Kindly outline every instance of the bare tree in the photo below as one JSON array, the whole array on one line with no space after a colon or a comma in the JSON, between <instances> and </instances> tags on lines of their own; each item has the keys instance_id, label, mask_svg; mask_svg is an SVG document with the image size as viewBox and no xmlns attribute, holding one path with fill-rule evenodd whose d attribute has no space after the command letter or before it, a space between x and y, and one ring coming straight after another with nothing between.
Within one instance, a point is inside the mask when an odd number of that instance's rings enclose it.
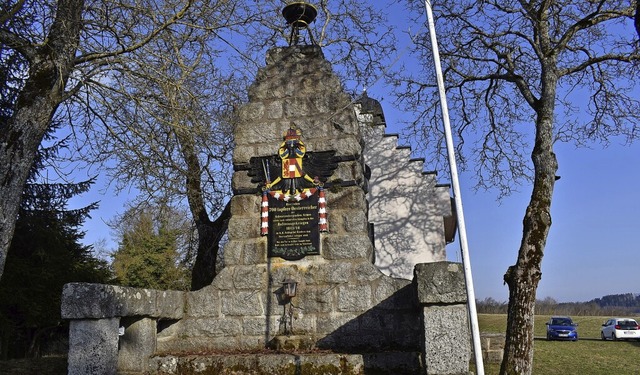
<instances>
[{"instance_id":1,"label":"bare tree","mask_svg":"<svg viewBox=\"0 0 640 375\"><path fill-rule=\"evenodd\" d=\"M234 108L245 99L248 86L261 63L266 48L287 43L285 21L280 15L282 2L265 2L258 6L242 8L242 2L231 9L218 9L206 15L198 12L198 19L186 20L189 15L143 48L111 62L111 78L107 84L96 82L86 90L89 101L78 107L90 110L89 114L104 123L104 133L97 137L95 126L88 128L86 139L91 146L80 148L89 151L84 160L102 160L122 190L133 182L141 193L139 200L186 201L192 216L198 236L197 250L193 256L192 289L199 289L210 284L216 274L220 238L226 230L230 212L227 201L230 195L231 127ZM378 58L379 52L366 50L363 46L374 46L382 53L393 45L387 40L391 35L388 30L378 35L372 32L380 18L370 7L347 13L337 5L350 8L348 0L333 6L337 11L323 4L324 20L314 41L322 44L355 82L366 82L372 79L372 73L380 72L384 60ZM93 107L107 109L103 116L94 112ZM346 33L338 38L336 28Z\"/></svg>"},{"instance_id":2,"label":"bare tree","mask_svg":"<svg viewBox=\"0 0 640 375\"><path fill-rule=\"evenodd\" d=\"M21 190L38 145L54 116L74 126L72 133L80 136L78 143L90 158L84 160L104 165L112 164L111 173L121 189L132 183L145 193L146 199L185 197L201 237L195 268L203 271L195 283L196 288L206 285L214 277L215 250L210 239L219 237L226 227L224 203L228 189L226 175L231 144L228 129L233 106L244 99L239 93L245 92L263 58L265 49L285 40L285 23L281 16L283 1L233 2L168 0L160 2L141 0L95 0L29 1L3 1L0 16L0 61L10 66L0 83L3 94L2 111L3 121L0 127L0 196L0 273L12 234ZM376 27L384 20L373 8L353 0L342 0L334 3L320 2L318 20L313 27L318 42L354 85L363 85L375 79L393 48L390 30Z\"/></svg>"},{"instance_id":3,"label":"bare tree","mask_svg":"<svg viewBox=\"0 0 640 375\"><path fill-rule=\"evenodd\" d=\"M502 196L510 193L516 185L528 182L532 183L532 194L523 219L523 233L516 263L508 269L503 279L509 288L508 324L501 374L530 374L532 370L535 297L541 274L541 264L551 223L551 205L558 166L553 146L556 141L572 142L579 146L594 142L608 143L611 137L622 137L629 143L640 135L640 98L633 94L639 80L640 54L633 30L634 4L621 0L596 1L542 0L535 1L513 0L461 1L437 2L434 10L452 120L457 137L461 165L475 168L479 188L497 188ZM399 97L408 108L419 108L410 131L423 146L436 153L443 149L442 133L438 128L440 114L430 67L425 67L424 77L414 76L403 79ZM416 51L426 62L431 58L430 45L425 35L416 37ZM418 2L408 2L416 8L425 4Z\"/></svg>"},{"instance_id":4,"label":"bare tree","mask_svg":"<svg viewBox=\"0 0 640 375\"><path fill-rule=\"evenodd\" d=\"M21 193L38 147L49 126L52 118L61 105L83 82L78 67L104 64L110 58L136 50L181 18L192 5L191 1L176 4L173 8L166 7L162 17L150 17L148 9L156 9L156 2L90 2L83 0L37 1L3 1L0 13L0 48L3 66L7 62L4 80L0 83L3 92L12 92L12 101L3 102L3 120L0 126L0 194L3 198L0 202L0 276L4 266L8 247L13 233Z\"/></svg>"},{"instance_id":5,"label":"bare tree","mask_svg":"<svg viewBox=\"0 0 640 375\"><path fill-rule=\"evenodd\" d=\"M95 126L90 128L86 139L91 146L86 160L102 160L107 164L115 158L118 162L108 167L122 189L132 182L142 193L138 199L186 200L192 215L198 235L198 245L193 266L192 289L198 289L210 284L215 275L219 242L226 229L230 211L225 204L229 196L232 109L244 100L248 86L261 63L266 48L286 43L285 21L280 15L282 2L266 2L254 7L228 9L205 16L198 14L205 22L195 19L175 25L149 45L112 63L110 69L117 72L107 85L94 82L94 91L87 90L90 101L98 103L97 108L108 108L106 118L96 114L89 114L104 120L104 134L95 138ZM379 18L370 8L344 13L350 1L335 4L338 14L324 3L322 9L326 12L320 34L315 40L326 48L355 82L365 82L371 79L371 73L379 72L384 60L377 57L379 52L367 51L361 46L378 44L378 50L382 53L393 45L388 41L389 31L379 34L371 33ZM336 28L346 33L337 38ZM359 28L346 24L359 21ZM79 108L94 108L87 102ZM363 70L358 65L367 61ZM210 215L218 215L217 219L211 220Z\"/></svg>"},{"instance_id":6,"label":"bare tree","mask_svg":"<svg viewBox=\"0 0 640 375\"><path fill-rule=\"evenodd\" d=\"M186 200L198 235L197 250L194 254L192 288L199 289L211 283L214 276L219 242L226 229L230 210L224 206L230 194L231 120L234 105L242 101L238 94L242 87L232 75L224 76L216 66L216 51L209 47L210 37L195 30L181 30L177 32L174 28L134 53L114 63L119 66L109 83L96 82L86 89L88 101L81 107L100 120L102 127L96 129L95 120L85 131L85 143L80 149L85 160L104 163L104 168L115 178L117 190L127 189L133 183L139 191L138 201L183 206ZM220 215L216 220L210 220L210 215ZM93 107L98 108L103 112L94 112Z\"/></svg>"}]
</instances>

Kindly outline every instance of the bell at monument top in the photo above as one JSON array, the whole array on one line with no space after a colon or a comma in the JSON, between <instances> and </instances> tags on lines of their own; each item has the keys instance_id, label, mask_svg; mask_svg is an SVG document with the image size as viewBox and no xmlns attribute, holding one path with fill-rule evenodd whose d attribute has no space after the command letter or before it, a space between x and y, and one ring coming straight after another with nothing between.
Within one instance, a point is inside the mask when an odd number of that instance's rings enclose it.
<instances>
[{"instance_id":1,"label":"bell at monument top","mask_svg":"<svg viewBox=\"0 0 640 375\"><path fill-rule=\"evenodd\" d=\"M291 46L301 44L307 44L316 45L316 44L309 26L315 19L318 13L316 7L311 4L304 2L293 2L283 7L282 14L288 24L291 28L291 32L289 38L289 45ZM310 43L307 43L301 33L302 30L306 30Z\"/></svg>"}]
</instances>

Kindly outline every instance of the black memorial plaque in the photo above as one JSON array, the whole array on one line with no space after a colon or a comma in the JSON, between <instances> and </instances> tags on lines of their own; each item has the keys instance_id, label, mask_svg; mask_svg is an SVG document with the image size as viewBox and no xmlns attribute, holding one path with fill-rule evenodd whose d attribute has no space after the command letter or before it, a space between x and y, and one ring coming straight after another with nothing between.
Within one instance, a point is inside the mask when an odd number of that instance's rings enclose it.
<instances>
[{"instance_id":1,"label":"black memorial plaque","mask_svg":"<svg viewBox=\"0 0 640 375\"><path fill-rule=\"evenodd\" d=\"M313 195L301 201L290 201L286 202L269 196L269 216L268 253L269 257L280 257L287 260L297 260L309 255L314 255L319 254L319 231L318 194Z\"/></svg>"}]
</instances>

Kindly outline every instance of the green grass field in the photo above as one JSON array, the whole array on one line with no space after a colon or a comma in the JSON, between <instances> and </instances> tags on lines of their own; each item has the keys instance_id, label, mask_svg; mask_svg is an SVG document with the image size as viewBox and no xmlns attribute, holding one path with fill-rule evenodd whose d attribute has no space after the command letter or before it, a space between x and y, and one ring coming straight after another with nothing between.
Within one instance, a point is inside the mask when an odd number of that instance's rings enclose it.
<instances>
[{"instance_id":1,"label":"green grass field","mask_svg":"<svg viewBox=\"0 0 640 375\"><path fill-rule=\"evenodd\" d=\"M539 375L640 375L640 342L634 341L601 341L600 336L600 325L609 317L579 316L573 316L573 320L579 324L578 328L579 338L578 342L564 341L547 341L545 323L550 316L545 315L535 316L534 368L532 374ZM478 314L480 332L504 333L506 329L506 314ZM485 368L485 374L490 375L498 374L500 365L486 363Z\"/></svg>"}]
</instances>

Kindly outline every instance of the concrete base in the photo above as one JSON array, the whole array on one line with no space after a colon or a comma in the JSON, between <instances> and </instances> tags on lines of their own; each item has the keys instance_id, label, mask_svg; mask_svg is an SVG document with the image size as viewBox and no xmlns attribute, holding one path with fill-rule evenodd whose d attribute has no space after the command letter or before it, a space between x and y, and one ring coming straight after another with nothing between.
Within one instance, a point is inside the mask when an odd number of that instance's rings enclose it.
<instances>
[{"instance_id":1,"label":"concrete base","mask_svg":"<svg viewBox=\"0 0 640 375\"><path fill-rule=\"evenodd\" d=\"M268 347L269 349L277 351L298 351L303 350L307 351L315 349L316 340L312 337L304 336L293 335L291 336L281 335L275 337L269 342Z\"/></svg>"},{"instance_id":2,"label":"concrete base","mask_svg":"<svg viewBox=\"0 0 640 375\"><path fill-rule=\"evenodd\" d=\"M419 353L384 353L352 354L316 353L300 354L232 354L175 356L171 355L154 357L150 361L149 375L183 375L197 373L201 373L221 375L253 375L258 374L303 375L328 374L343 375L360 375L371 374L382 375L401 374L410 375L424 374L424 370L421 370Z\"/></svg>"},{"instance_id":3,"label":"concrete base","mask_svg":"<svg viewBox=\"0 0 640 375\"><path fill-rule=\"evenodd\" d=\"M222 355L192 356L173 356L153 357L150 362L150 374L157 375L183 375L197 373L202 373L222 375L277 374L282 375L311 374L322 373L348 375L364 375L363 357L359 355L325 354L246 354Z\"/></svg>"}]
</instances>

